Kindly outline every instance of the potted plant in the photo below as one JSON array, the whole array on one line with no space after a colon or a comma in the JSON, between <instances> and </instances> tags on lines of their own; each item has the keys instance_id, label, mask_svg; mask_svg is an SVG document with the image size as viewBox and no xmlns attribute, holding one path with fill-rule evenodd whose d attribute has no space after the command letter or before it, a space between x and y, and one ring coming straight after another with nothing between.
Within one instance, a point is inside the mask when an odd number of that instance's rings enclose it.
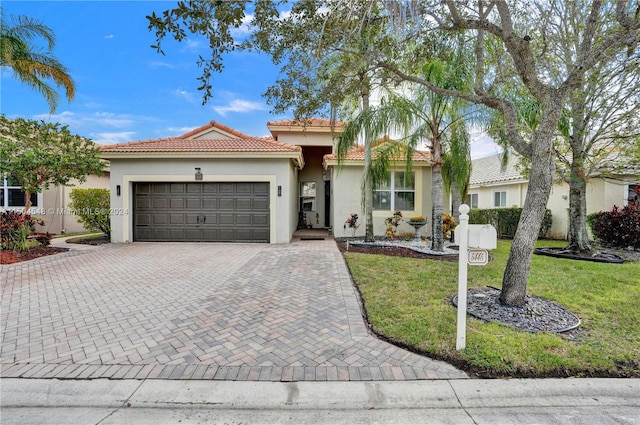
<instances>
[{"instance_id":1,"label":"potted plant","mask_svg":"<svg viewBox=\"0 0 640 425\"><path fill-rule=\"evenodd\" d=\"M426 226L427 221L424 216L420 215L416 216L414 216L410 217L408 223L415 228L415 237L414 242L417 243L421 243L422 241L420 233L420 228L422 228L425 224Z\"/></svg>"}]
</instances>

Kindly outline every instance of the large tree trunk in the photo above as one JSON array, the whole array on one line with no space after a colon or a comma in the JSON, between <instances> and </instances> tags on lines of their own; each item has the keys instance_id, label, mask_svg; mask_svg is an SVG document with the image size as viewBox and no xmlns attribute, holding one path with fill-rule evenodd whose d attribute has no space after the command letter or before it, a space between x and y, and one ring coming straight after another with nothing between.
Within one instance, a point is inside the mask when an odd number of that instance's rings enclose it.
<instances>
[{"instance_id":1,"label":"large tree trunk","mask_svg":"<svg viewBox=\"0 0 640 425\"><path fill-rule=\"evenodd\" d=\"M519 306L524 305L532 255L542 222L553 183L554 167L552 143L560 114L559 106L544 105L542 110L547 112L534 136L535 140L531 144L533 148L528 189L520 220L513 241L503 278L500 302L504 305Z\"/></svg>"},{"instance_id":2,"label":"large tree trunk","mask_svg":"<svg viewBox=\"0 0 640 425\"><path fill-rule=\"evenodd\" d=\"M569 140L572 156L569 180L570 196L568 249L580 251L592 251L588 238L586 218L587 213L586 208L586 183L587 177L585 167L585 161L586 155L585 148L587 135L585 129L585 123L588 122L586 108L585 92L580 90L572 96L571 105L572 116L571 125L572 133ZM581 88L585 84L581 83Z\"/></svg>"},{"instance_id":3,"label":"large tree trunk","mask_svg":"<svg viewBox=\"0 0 640 425\"><path fill-rule=\"evenodd\" d=\"M591 247L588 236L586 217L587 213L586 206L586 181L582 158L574 158L572 162L571 173L569 181L570 194L569 197L569 210L570 218L569 222L568 249L579 251L591 251Z\"/></svg>"},{"instance_id":4,"label":"large tree trunk","mask_svg":"<svg viewBox=\"0 0 640 425\"><path fill-rule=\"evenodd\" d=\"M442 164L434 164L432 167L432 186L431 190L432 204L432 232L431 249L434 251L443 251L444 242L442 217L443 211L443 193Z\"/></svg>"},{"instance_id":5,"label":"large tree trunk","mask_svg":"<svg viewBox=\"0 0 640 425\"><path fill-rule=\"evenodd\" d=\"M373 185L371 172L372 150L371 141L365 139L364 146L364 189L365 193L364 197L365 217L365 242L375 242L373 220ZM362 110L365 111L369 109L369 93L363 90L362 95Z\"/></svg>"}]
</instances>

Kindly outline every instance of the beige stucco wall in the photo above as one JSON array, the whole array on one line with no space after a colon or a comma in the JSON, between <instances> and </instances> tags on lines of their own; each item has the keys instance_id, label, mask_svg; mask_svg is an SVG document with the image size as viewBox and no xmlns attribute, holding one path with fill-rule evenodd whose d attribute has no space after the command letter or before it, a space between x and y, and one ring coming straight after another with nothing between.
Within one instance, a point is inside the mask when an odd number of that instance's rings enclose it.
<instances>
[{"instance_id":1,"label":"beige stucco wall","mask_svg":"<svg viewBox=\"0 0 640 425\"><path fill-rule=\"evenodd\" d=\"M212 158L190 159L186 158L161 158L157 159L111 159L111 208L118 213L111 216L112 242L131 242L133 235L133 208L132 189L135 182L194 182L195 167L201 167L204 182L241 181L270 182L270 215L271 243L288 243L296 227L292 227L291 210L291 195L296 184L292 170L293 166L289 159L281 158L250 159ZM282 196L277 197L277 186L282 186ZM116 185L121 185L121 195L117 196Z\"/></svg>"},{"instance_id":2,"label":"beige stucco wall","mask_svg":"<svg viewBox=\"0 0 640 425\"><path fill-rule=\"evenodd\" d=\"M331 197L333 215L332 219L334 236L339 237L350 237L354 235L350 228L344 229L345 220L353 213L357 213L359 217L358 223L361 225L356 229L355 236L365 236L365 218L361 203L361 189L363 166L346 165L339 171L334 167L330 167L332 182L332 199ZM410 216L423 215L430 222L421 230L424 235L430 234L431 230L430 218L432 205L431 198L431 168L413 165L413 170L416 176L415 200L416 210L412 211L402 211L404 217L396 232L400 233L413 232L414 228L408 225L406 221ZM386 228L384 220L392 215L392 211L374 211L374 235L384 236ZM393 168L398 171L404 171L403 167Z\"/></svg>"},{"instance_id":3,"label":"beige stucco wall","mask_svg":"<svg viewBox=\"0 0 640 425\"><path fill-rule=\"evenodd\" d=\"M71 191L75 188L102 188L109 189L110 183L109 173L105 172L102 176L93 175L87 176L87 180L81 184L75 180L66 186L53 186L43 192L41 205L33 210L37 213L33 214L42 219L45 223L42 231L54 234L71 233L82 232L86 230L83 225L78 222L77 217L67 205L71 202L70 195Z\"/></svg>"},{"instance_id":4,"label":"beige stucco wall","mask_svg":"<svg viewBox=\"0 0 640 425\"><path fill-rule=\"evenodd\" d=\"M278 134L277 139L280 142L292 145L305 146L326 146L333 147L333 141L331 131L317 133L300 131L298 132L283 132Z\"/></svg>"},{"instance_id":5,"label":"beige stucco wall","mask_svg":"<svg viewBox=\"0 0 640 425\"><path fill-rule=\"evenodd\" d=\"M610 210L615 205L624 205L625 191L625 185L636 182L632 176L618 179L606 178L591 178L587 183L586 191L587 203L587 213ZM557 181L552 188L547 207L552 212L553 222L549 237L556 239L567 239L569 224L569 187L567 183ZM506 185L471 188L469 193L479 193L478 208L483 209L493 208L493 192L500 190L507 190L507 206L523 207L528 185L527 183L515 183L510 185Z\"/></svg>"},{"instance_id":6,"label":"beige stucco wall","mask_svg":"<svg viewBox=\"0 0 640 425\"><path fill-rule=\"evenodd\" d=\"M520 207L523 205L526 194L526 183L517 182L517 183L487 186L472 188L469 190L469 194L478 193L478 209L487 209L494 208L494 192L507 191L506 207Z\"/></svg>"}]
</instances>

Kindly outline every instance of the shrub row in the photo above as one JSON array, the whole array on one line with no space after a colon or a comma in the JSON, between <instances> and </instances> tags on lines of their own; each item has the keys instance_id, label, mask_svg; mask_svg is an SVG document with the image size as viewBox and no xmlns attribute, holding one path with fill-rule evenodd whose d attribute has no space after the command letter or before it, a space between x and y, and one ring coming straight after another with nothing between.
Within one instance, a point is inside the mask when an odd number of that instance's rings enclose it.
<instances>
[{"instance_id":1,"label":"shrub row","mask_svg":"<svg viewBox=\"0 0 640 425\"><path fill-rule=\"evenodd\" d=\"M44 226L44 221L33 218L30 214L26 214L16 211L6 210L8 211L2 211L0 219L0 246L2 250L12 250L23 251L27 250L29 246L28 239L29 235L35 232L37 225Z\"/></svg>"},{"instance_id":2,"label":"shrub row","mask_svg":"<svg viewBox=\"0 0 640 425\"><path fill-rule=\"evenodd\" d=\"M595 238L600 241L603 245L618 248L626 248L631 247L635 249L640 249L640 209L637 203L632 203L622 208L615 206L609 211L603 211L595 213L589 215L587 221Z\"/></svg>"},{"instance_id":3,"label":"shrub row","mask_svg":"<svg viewBox=\"0 0 640 425\"><path fill-rule=\"evenodd\" d=\"M512 208L476 209L469 210L469 224L490 224L495 227L499 238L512 238L515 234L522 211L522 208ZM541 238L546 237L550 230L552 225L552 219L551 210L546 209L538 236Z\"/></svg>"}]
</instances>

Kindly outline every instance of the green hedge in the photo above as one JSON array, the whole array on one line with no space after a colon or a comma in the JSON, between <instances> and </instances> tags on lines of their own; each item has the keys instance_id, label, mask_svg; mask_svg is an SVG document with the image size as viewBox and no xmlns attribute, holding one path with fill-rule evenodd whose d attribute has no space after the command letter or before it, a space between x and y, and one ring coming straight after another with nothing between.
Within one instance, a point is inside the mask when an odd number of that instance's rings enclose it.
<instances>
[{"instance_id":1,"label":"green hedge","mask_svg":"<svg viewBox=\"0 0 640 425\"><path fill-rule=\"evenodd\" d=\"M499 238L504 239L508 239L513 238L522 212L522 208L497 208L493 209L472 209L469 213L469 224L490 224L495 227ZM551 212L548 208L545 213L539 234L539 238L544 238L550 230L552 225L552 217Z\"/></svg>"}]
</instances>

